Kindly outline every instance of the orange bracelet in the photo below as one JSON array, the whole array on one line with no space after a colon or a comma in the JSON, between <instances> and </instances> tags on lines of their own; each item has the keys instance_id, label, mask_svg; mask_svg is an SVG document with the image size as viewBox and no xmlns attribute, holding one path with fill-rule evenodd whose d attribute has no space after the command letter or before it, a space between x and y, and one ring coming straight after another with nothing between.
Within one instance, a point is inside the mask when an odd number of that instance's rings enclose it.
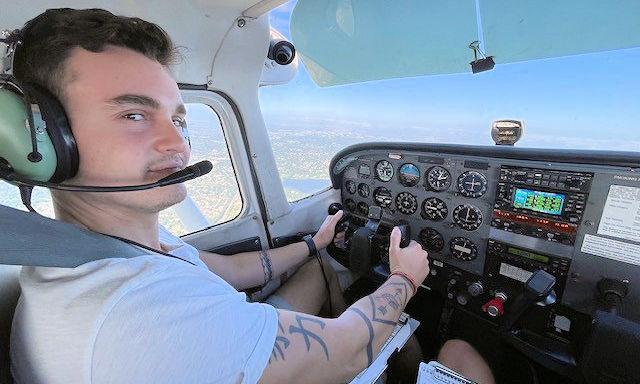
<instances>
[{"instance_id":1,"label":"orange bracelet","mask_svg":"<svg viewBox=\"0 0 640 384\"><path fill-rule=\"evenodd\" d=\"M402 277L409 281L410 285L411 284L413 290L413 294L414 296L417 292L417 285L414 280L413 278L412 278L407 274L401 271L393 271L389 276L390 279L391 277L392 276L397 275Z\"/></svg>"}]
</instances>

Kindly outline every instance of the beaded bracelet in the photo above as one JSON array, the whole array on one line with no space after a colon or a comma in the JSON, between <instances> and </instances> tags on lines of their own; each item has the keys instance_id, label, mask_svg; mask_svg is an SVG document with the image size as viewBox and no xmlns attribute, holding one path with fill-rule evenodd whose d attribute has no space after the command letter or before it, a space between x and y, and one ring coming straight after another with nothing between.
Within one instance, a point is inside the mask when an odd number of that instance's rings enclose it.
<instances>
[{"instance_id":1,"label":"beaded bracelet","mask_svg":"<svg viewBox=\"0 0 640 384\"><path fill-rule=\"evenodd\" d=\"M403 277L407 280L408 280L412 287L413 291L413 295L415 295L417 291L417 285L413 278L411 277L407 274L401 271L393 271L389 276L390 279L391 277L392 276L397 275Z\"/></svg>"}]
</instances>

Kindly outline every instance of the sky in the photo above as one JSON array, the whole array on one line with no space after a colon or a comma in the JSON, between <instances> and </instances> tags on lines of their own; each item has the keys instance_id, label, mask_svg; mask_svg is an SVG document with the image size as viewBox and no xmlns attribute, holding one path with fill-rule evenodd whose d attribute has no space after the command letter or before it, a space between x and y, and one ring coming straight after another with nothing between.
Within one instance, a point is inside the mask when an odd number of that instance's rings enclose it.
<instances>
[{"instance_id":1,"label":"sky","mask_svg":"<svg viewBox=\"0 0 640 384\"><path fill-rule=\"evenodd\" d=\"M302 64L296 77L288 84L263 88L260 94L262 109L269 124L269 119L294 123L306 120L323 120L353 124L381 131L405 132L408 140L418 132L431 132L437 140L453 142L468 140L472 144L490 144L489 129L492 121L498 119L517 119L525 121L525 135L520 144L525 146L597 149L640 150L640 76L636 73L640 63L640 48L622 50L508 64L496 65L494 70L476 75L462 74L414 77L321 88L315 84ZM295 4L294 0L272 11L270 16L271 26L290 38L289 19Z\"/></svg>"}]
</instances>

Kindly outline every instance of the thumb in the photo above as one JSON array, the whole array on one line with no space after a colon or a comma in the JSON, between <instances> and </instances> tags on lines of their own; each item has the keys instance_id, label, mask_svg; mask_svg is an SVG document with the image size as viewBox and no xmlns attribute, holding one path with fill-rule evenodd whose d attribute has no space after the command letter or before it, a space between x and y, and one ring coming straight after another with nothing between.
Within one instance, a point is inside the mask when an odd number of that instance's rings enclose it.
<instances>
[{"instance_id":1,"label":"thumb","mask_svg":"<svg viewBox=\"0 0 640 384\"><path fill-rule=\"evenodd\" d=\"M394 227L391 233L390 238L390 250L395 249L393 250L398 250L400 246L401 238L401 232L398 227Z\"/></svg>"},{"instance_id":2,"label":"thumb","mask_svg":"<svg viewBox=\"0 0 640 384\"><path fill-rule=\"evenodd\" d=\"M342 218L344 214L343 210L340 210L334 214L332 220L335 224L336 223Z\"/></svg>"}]
</instances>

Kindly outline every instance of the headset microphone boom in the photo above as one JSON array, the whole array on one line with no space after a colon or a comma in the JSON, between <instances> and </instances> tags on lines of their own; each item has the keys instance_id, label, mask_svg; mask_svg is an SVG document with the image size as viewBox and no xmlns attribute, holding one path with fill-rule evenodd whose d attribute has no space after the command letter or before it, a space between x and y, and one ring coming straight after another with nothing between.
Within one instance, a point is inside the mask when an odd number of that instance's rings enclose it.
<instances>
[{"instance_id":1,"label":"headset microphone boom","mask_svg":"<svg viewBox=\"0 0 640 384\"><path fill-rule=\"evenodd\" d=\"M155 182L146 184L126 186L89 186L62 184L27 179L12 171L8 167L0 165L0 178L17 185L37 186L61 190L81 192L112 192L135 191L161 187L179 183L193 179L209 173L212 169L212 163L207 160L203 160L165 177Z\"/></svg>"}]
</instances>

